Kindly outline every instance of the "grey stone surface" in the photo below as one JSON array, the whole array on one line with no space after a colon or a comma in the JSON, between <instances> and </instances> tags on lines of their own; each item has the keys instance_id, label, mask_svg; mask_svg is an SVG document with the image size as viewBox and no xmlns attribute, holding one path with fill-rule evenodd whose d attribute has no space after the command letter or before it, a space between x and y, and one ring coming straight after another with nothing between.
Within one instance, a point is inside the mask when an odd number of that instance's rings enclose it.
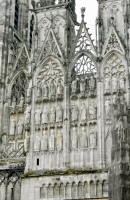
<instances>
[{"instance_id":1,"label":"grey stone surface","mask_svg":"<svg viewBox=\"0 0 130 200\"><path fill-rule=\"evenodd\" d=\"M81 13L82 19L80 24L77 23L75 9L75 0L60 0L56 1L52 0L42 0L32 1L18 0L19 9L15 10L15 1L8 0L0 2L0 15L1 19L0 26L0 200L27 200L62 199L130 200L130 138L129 134L130 126L130 90L129 81L130 77L129 72L130 58L130 5L128 0L123 1L121 0L114 1L98 0L99 8L98 18L96 20L96 40L94 44L84 19L85 13L85 8L81 8ZM18 29L14 29L14 21L18 12ZM75 32L76 25L79 25L78 32Z\"/></svg>"}]
</instances>

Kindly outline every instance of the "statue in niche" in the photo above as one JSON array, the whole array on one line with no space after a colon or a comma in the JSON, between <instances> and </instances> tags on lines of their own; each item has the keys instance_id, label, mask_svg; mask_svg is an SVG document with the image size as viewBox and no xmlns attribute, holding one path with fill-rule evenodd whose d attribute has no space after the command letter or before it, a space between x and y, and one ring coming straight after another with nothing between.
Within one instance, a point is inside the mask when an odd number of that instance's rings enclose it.
<instances>
[{"instance_id":1,"label":"statue in niche","mask_svg":"<svg viewBox=\"0 0 130 200\"><path fill-rule=\"evenodd\" d=\"M92 98L89 108L89 116L90 120L93 120L97 118L96 114L97 116L97 110L95 106L94 100Z\"/></svg>"},{"instance_id":2,"label":"statue in niche","mask_svg":"<svg viewBox=\"0 0 130 200\"><path fill-rule=\"evenodd\" d=\"M115 130L117 134L118 138L119 143L121 140L124 141L125 141L125 129L123 119L123 117L120 117L117 123Z\"/></svg>"},{"instance_id":3,"label":"statue in niche","mask_svg":"<svg viewBox=\"0 0 130 200\"><path fill-rule=\"evenodd\" d=\"M53 150L51 151L55 150L55 140L54 131L55 130L51 129L51 133L49 139L49 150Z\"/></svg>"},{"instance_id":4,"label":"statue in niche","mask_svg":"<svg viewBox=\"0 0 130 200\"><path fill-rule=\"evenodd\" d=\"M16 105L16 99L17 98L13 97L11 108L12 108L12 113L15 113Z\"/></svg>"},{"instance_id":5,"label":"statue in niche","mask_svg":"<svg viewBox=\"0 0 130 200\"><path fill-rule=\"evenodd\" d=\"M105 110L106 118L109 118L111 113L111 103L110 98L107 98L105 104Z\"/></svg>"},{"instance_id":6,"label":"statue in niche","mask_svg":"<svg viewBox=\"0 0 130 200\"><path fill-rule=\"evenodd\" d=\"M48 99L49 93L49 89L47 83L47 82L44 83L43 92L43 99Z\"/></svg>"},{"instance_id":7,"label":"statue in niche","mask_svg":"<svg viewBox=\"0 0 130 200\"><path fill-rule=\"evenodd\" d=\"M31 108L29 107L28 106L25 112L25 124L30 124L31 112Z\"/></svg>"},{"instance_id":8,"label":"statue in niche","mask_svg":"<svg viewBox=\"0 0 130 200\"><path fill-rule=\"evenodd\" d=\"M91 76L89 80L89 89L93 91L95 88L95 80L93 76Z\"/></svg>"},{"instance_id":9,"label":"statue in niche","mask_svg":"<svg viewBox=\"0 0 130 200\"><path fill-rule=\"evenodd\" d=\"M59 130L57 136L57 150L59 151L63 149L63 136L61 132L61 130Z\"/></svg>"},{"instance_id":10,"label":"statue in niche","mask_svg":"<svg viewBox=\"0 0 130 200\"><path fill-rule=\"evenodd\" d=\"M110 91L110 77L107 75L105 78L105 92Z\"/></svg>"},{"instance_id":11,"label":"statue in niche","mask_svg":"<svg viewBox=\"0 0 130 200\"><path fill-rule=\"evenodd\" d=\"M94 128L94 126L90 131L90 146L91 148L95 148L97 145L97 134Z\"/></svg>"},{"instance_id":12,"label":"statue in niche","mask_svg":"<svg viewBox=\"0 0 130 200\"><path fill-rule=\"evenodd\" d=\"M86 82L85 79L81 79L80 84L80 89L81 95L85 95L86 86ZM76 84L77 84L77 83L76 82Z\"/></svg>"},{"instance_id":13,"label":"statue in niche","mask_svg":"<svg viewBox=\"0 0 130 200\"><path fill-rule=\"evenodd\" d=\"M63 110L61 105L58 105L57 109L56 118L56 122L62 122L63 120Z\"/></svg>"},{"instance_id":14,"label":"statue in niche","mask_svg":"<svg viewBox=\"0 0 130 200\"><path fill-rule=\"evenodd\" d=\"M56 110L54 106L52 106L50 110L50 123L55 123L56 117Z\"/></svg>"},{"instance_id":15,"label":"statue in niche","mask_svg":"<svg viewBox=\"0 0 130 200\"><path fill-rule=\"evenodd\" d=\"M40 106L38 106L36 111L35 112L35 125L36 125L40 126L41 122L41 110Z\"/></svg>"},{"instance_id":16,"label":"statue in niche","mask_svg":"<svg viewBox=\"0 0 130 200\"><path fill-rule=\"evenodd\" d=\"M117 76L115 74L112 78L112 91L115 92L117 91L118 83Z\"/></svg>"},{"instance_id":17,"label":"statue in niche","mask_svg":"<svg viewBox=\"0 0 130 200\"><path fill-rule=\"evenodd\" d=\"M36 102L39 103L41 102L42 91L41 86L41 82L39 82L37 88L36 98Z\"/></svg>"},{"instance_id":18,"label":"statue in niche","mask_svg":"<svg viewBox=\"0 0 130 200\"><path fill-rule=\"evenodd\" d=\"M126 78L122 77L120 79L120 88L121 90L125 90L125 79Z\"/></svg>"},{"instance_id":19,"label":"statue in niche","mask_svg":"<svg viewBox=\"0 0 130 200\"><path fill-rule=\"evenodd\" d=\"M52 81L50 87L50 97L54 97L56 94L56 88L54 82L55 81Z\"/></svg>"},{"instance_id":20,"label":"statue in niche","mask_svg":"<svg viewBox=\"0 0 130 200\"><path fill-rule=\"evenodd\" d=\"M84 102L81 106L81 123L84 123L82 124L86 123L87 117L86 106Z\"/></svg>"},{"instance_id":21,"label":"statue in niche","mask_svg":"<svg viewBox=\"0 0 130 200\"><path fill-rule=\"evenodd\" d=\"M19 104L19 108L20 110L18 111L21 111L21 113L24 106L24 97L22 95L20 98Z\"/></svg>"},{"instance_id":22,"label":"statue in niche","mask_svg":"<svg viewBox=\"0 0 130 200\"><path fill-rule=\"evenodd\" d=\"M78 109L76 105L73 105L71 108L71 121L74 122L78 120Z\"/></svg>"},{"instance_id":23,"label":"statue in niche","mask_svg":"<svg viewBox=\"0 0 130 200\"><path fill-rule=\"evenodd\" d=\"M44 151L48 150L48 140L47 131L45 130L44 129L42 138L41 143L41 150Z\"/></svg>"},{"instance_id":24,"label":"statue in niche","mask_svg":"<svg viewBox=\"0 0 130 200\"><path fill-rule=\"evenodd\" d=\"M44 106L42 114L42 124L48 124L49 120L49 115L48 108L45 106Z\"/></svg>"},{"instance_id":25,"label":"statue in niche","mask_svg":"<svg viewBox=\"0 0 130 200\"><path fill-rule=\"evenodd\" d=\"M23 133L24 123L21 119L20 119L17 125L18 134L22 134Z\"/></svg>"},{"instance_id":26,"label":"statue in niche","mask_svg":"<svg viewBox=\"0 0 130 200\"><path fill-rule=\"evenodd\" d=\"M86 148L87 146L87 138L86 131L85 127L82 127L82 129L80 137L80 144L81 148Z\"/></svg>"},{"instance_id":27,"label":"statue in niche","mask_svg":"<svg viewBox=\"0 0 130 200\"><path fill-rule=\"evenodd\" d=\"M24 142L24 150L26 154L29 150L30 140L30 135L29 137L28 132L26 132Z\"/></svg>"},{"instance_id":28,"label":"statue in niche","mask_svg":"<svg viewBox=\"0 0 130 200\"><path fill-rule=\"evenodd\" d=\"M73 127L72 130L71 139L72 143L72 147L73 149L77 149L78 145L78 136L76 127Z\"/></svg>"},{"instance_id":29,"label":"statue in niche","mask_svg":"<svg viewBox=\"0 0 130 200\"><path fill-rule=\"evenodd\" d=\"M61 81L58 82L57 91L57 95L59 96L63 96L63 87Z\"/></svg>"},{"instance_id":30,"label":"statue in niche","mask_svg":"<svg viewBox=\"0 0 130 200\"><path fill-rule=\"evenodd\" d=\"M16 124L15 120L12 120L10 123L10 135L14 135L15 133L16 128Z\"/></svg>"},{"instance_id":31,"label":"statue in niche","mask_svg":"<svg viewBox=\"0 0 130 200\"><path fill-rule=\"evenodd\" d=\"M30 80L29 86L27 90L27 102L31 102L32 90L32 82Z\"/></svg>"},{"instance_id":32,"label":"statue in niche","mask_svg":"<svg viewBox=\"0 0 130 200\"><path fill-rule=\"evenodd\" d=\"M40 147L41 141L40 137L37 133L34 144L34 150L35 152L39 152L40 151Z\"/></svg>"},{"instance_id":33,"label":"statue in niche","mask_svg":"<svg viewBox=\"0 0 130 200\"><path fill-rule=\"evenodd\" d=\"M77 81L75 79L72 83L71 88L72 94L75 94L77 91Z\"/></svg>"}]
</instances>

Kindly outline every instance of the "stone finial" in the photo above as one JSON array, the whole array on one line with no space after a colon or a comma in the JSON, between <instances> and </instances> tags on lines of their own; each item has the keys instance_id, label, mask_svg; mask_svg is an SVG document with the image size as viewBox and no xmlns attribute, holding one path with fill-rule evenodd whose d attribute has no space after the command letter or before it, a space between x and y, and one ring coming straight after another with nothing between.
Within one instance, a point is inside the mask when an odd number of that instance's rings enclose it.
<instances>
[{"instance_id":1,"label":"stone finial","mask_svg":"<svg viewBox=\"0 0 130 200\"><path fill-rule=\"evenodd\" d=\"M86 8L84 7L82 7L81 10L81 16L83 20L85 16L85 14Z\"/></svg>"}]
</instances>

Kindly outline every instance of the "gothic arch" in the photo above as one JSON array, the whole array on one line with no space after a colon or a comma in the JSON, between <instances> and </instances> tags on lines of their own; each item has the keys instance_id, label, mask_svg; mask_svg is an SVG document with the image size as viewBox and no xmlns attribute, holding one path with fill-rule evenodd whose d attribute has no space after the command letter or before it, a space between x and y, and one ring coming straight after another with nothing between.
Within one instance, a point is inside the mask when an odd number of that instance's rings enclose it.
<instances>
[{"instance_id":1,"label":"gothic arch","mask_svg":"<svg viewBox=\"0 0 130 200\"><path fill-rule=\"evenodd\" d=\"M72 62L70 65L69 70L69 78L71 82L72 80L72 74L74 74L73 70L76 69L75 72L78 68L80 70L78 71L82 74L86 74L86 78L87 76L87 74L96 74L96 77L98 72L96 61L96 59L92 53L84 52L84 51L81 53L82 52L78 53L77 53ZM81 69L82 71L82 72L80 71Z\"/></svg>"},{"instance_id":2,"label":"gothic arch","mask_svg":"<svg viewBox=\"0 0 130 200\"><path fill-rule=\"evenodd\" d=\"M72 60L71 64L70 62L69 71L69 78L71 78L71 74L74 67L76 63L77 61L78 63L78 60L84 56L88 57L94 64L97 70L98 73L97 63L96 62L96 58L91 52L85 51L81 51L83 52L78 52L74 57Z\"/></svg>"},{"instance_id":3,"label":"gothic arch","mask_svg":"<svg viewBox=\"0 0 130 200\"><path fill-rule=\"evenodd\" d=\"M15 82L16 80L17 82L17 80L22 74L25 75L26 79L26 83L28 83L27 73L28 72L22 69L20 69L17 73L12 79L11 83L10 84L8 87L8 95L7 95L10 100L11 97L12 89ZM28 85L25 86L28 87ZM21 81L22 81L22 80L21 79ZM24 79L24 81L25 81L25 80ZM26 87L26 89L27 89L27 88Z\"/></svg>"},{"instance_id":4,"label":"gothic arch","mask_svg":"<svg viewBox=\"0 0 130 200\"><path fill-rule=\"evenodd\" d=\"M44 70L46 64L47 65L50 61L54 62L61 71L62 75L64 75L64 72L63 65L59 59L57 57L53 56L49 56L47 57L43 60L41 61L43 62L40 62L39 66L38 66L34 76L34 85L36 86L37 85L37 81L39 73L41 73L42 70Z\"/></svg>"}]
</instances>

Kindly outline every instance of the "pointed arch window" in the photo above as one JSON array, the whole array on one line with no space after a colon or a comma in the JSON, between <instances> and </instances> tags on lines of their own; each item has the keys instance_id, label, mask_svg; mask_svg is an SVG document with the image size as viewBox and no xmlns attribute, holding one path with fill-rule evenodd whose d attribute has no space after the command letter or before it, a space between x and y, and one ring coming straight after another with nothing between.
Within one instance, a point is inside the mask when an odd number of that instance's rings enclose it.
<instances>
[{"instance_id":1,"label":"pointed arch window","mask_svg":"<svg viewBox=\"0 0 130 200\"><path fill-rule=\"evenodd\" d=\"M85 79L89 78L91 76L96 77L96 71L97 73L96 67L92 60L86 55L82 55L77 61L75 64L75 65L72 71L72 81L78 79L78 80Z\"/></svg>"},{"instance_id":2,"label":"pointed arch window","mask_svg":"<svg viewBox=\"0 0 130 200\"><path fill-rule=\"evenodd\" d=\"M32 17L30 21L30 41L29 39L30 48L31 50L32 46L33 35L34 27L34 16L32 14Z\"/></svg>"},{"instance_id":3,"label":"pointed arch window","mask_svg":"<svg viewBox=\"0 0 130 200\"><path fill-rule=\"evenodd\" d=\"M17 31L18 30L18 26L19 14L19 5L18 0L15 0L15 9L14 22L14 27Z\"/></svg>"}]
</instances>

